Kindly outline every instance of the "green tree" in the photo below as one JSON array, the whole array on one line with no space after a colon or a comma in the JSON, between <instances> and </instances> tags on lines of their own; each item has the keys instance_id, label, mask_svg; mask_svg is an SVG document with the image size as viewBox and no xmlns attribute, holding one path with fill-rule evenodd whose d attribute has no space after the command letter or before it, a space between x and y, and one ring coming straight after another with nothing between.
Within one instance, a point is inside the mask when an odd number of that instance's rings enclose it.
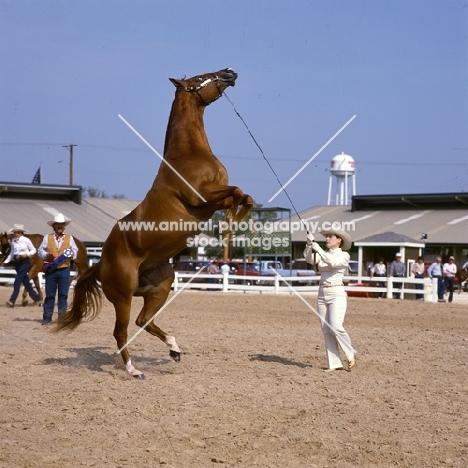
<instances>
[{"instance_id":1,"label":"green tree","mask_svg":"<svg viewBox=\"0 0 468 468\"><path fill-rule=\"evenodd\" d=\"M230 258L244 258L245 255L266 254L282 254L291 252L291 241L289 232L275 232L269 233L260 231L256 232L241 230L237 230L233 235L237 238L237 242L231 245L229 254ZM268 222L278 221L278 214L279 210L264 208L262 204L254 203L252 208L245 217L243 221L249 224L249 220L255 221L259 221L264 225ZM219 222L224 220L226 216L227 210L219 210L211 217L213 229L208 229L204 231L205 234L215 237L222 241L224 237L216 228ZM204 250L208 256L212 258L222 258L224 253L223 245L215 247L208 247Z\"/></svg>"},{"instance_id":2,"label":"green tree","mask_svg":"<svg viewBox=\"0 0 468 468\"><path fill-rule=\"evenodd\" d=\"M88 187L84 188L82 193L83 197L90 198L103 198L122 199L126 199L125 195L121 194L115 194L111 196L108 196L105 191L99 189L94 187Z\"/></svg>"}]
</instances>

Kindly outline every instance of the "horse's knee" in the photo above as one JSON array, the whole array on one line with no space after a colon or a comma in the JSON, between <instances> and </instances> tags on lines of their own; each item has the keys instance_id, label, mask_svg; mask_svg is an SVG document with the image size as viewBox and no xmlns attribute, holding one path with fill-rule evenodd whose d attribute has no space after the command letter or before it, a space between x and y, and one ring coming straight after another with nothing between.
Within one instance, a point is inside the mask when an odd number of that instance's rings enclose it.
<instances>
[{"instance_id":1,"label":"horse's knee","mask_svg":"<svg viewBox=\"0 0 468 468\"><path fill-rule=\"evenodd\" d=\"M143 328L146 325L147 321L145 321L144 317L142 317L138 316L135 321L135 323L139 328Z\"/></svg>"}]
</instances>

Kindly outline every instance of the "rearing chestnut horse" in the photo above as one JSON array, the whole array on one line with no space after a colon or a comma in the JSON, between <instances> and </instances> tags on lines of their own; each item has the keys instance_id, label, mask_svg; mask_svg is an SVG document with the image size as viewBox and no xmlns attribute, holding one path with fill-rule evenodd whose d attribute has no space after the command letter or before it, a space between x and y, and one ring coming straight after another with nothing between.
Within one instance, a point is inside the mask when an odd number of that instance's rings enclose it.
<instances>
[{"instance_id":1,"label":"rearing chestnut horse","mask_svg":"<svg viewBox=\"0 0 468 468\"><path fill-rule=\"evenodd\" d=\"M164 147L164 158L153 185L142 202L137 207L114 226L103 247L101 261L89 269L79 278L74 291L74 299L70 309L58 324L57 329L72 329L85 319L93 320L101 308L101 297L98 280L106 297L115 307L116 317L114 336L121 353L128 373L137 378L144 378L143 374L132 366L127 344L132 296L144 297L144 305L136 320L138 326L143 327L166 302L174 277L174 271L168 260L186 248L188 238L200 233L200 223L208 221L217 209L228 209L227 219L241 221L254 202L237 187L228 185L228 175L225 168L212 152L204 129L203 118L205 107L220 97L227 86L234 86L237 75L231 68L215 72L180 80L170 79L177 89L169 118ZM146 230L123 230L122 222L154 222L156 227L161 222L179 224L181 220L185 222L186 231ZM174 337L168 335L152 321L146 327L146 331L164 341L170 348L170 356L176 361L180 361L180 350Z\"/></svg>"}]
</instances>

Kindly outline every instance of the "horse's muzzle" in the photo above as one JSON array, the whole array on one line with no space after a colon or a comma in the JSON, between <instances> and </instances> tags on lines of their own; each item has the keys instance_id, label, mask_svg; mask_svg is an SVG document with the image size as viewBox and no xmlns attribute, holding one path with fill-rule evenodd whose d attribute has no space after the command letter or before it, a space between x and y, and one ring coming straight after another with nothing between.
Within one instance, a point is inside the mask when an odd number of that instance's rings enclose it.
<instances>
[{"instance_id":1,"label":"horse's muzzle","mask_svg":"<svg viewBox=\"0 0 468 468\"><path fill-rule=\"evenodd\" d=\"M223 70L222 70L217 73L218 78L220 79L230 86L235 86L235 82L238 76L238 74L231 68L227 68Z\"/></svg>"}]
</instances>

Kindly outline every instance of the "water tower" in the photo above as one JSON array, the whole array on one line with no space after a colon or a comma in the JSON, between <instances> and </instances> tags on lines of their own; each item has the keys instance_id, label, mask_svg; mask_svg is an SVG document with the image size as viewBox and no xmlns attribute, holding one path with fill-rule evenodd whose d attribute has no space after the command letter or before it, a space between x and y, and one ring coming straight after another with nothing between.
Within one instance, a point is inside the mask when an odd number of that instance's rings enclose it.
<instances>
[{"instance_id":1,"label":"water tower","mask_svg":"<svg viewBox=\"0 0 468 468\"><path fill-rule=\"evenodd\" d=\"M342 152L342 154L334 156L331 161L328 198L328 205L334 204L339 205L346 205L350 204L350 198L348 198L348 180L350 176L352 179L352 195L356 195L355 168L354 159L350 156ZM332 187L334 177L336 180L335 203L332 203Z\"/></svg>"}]
</instances>

